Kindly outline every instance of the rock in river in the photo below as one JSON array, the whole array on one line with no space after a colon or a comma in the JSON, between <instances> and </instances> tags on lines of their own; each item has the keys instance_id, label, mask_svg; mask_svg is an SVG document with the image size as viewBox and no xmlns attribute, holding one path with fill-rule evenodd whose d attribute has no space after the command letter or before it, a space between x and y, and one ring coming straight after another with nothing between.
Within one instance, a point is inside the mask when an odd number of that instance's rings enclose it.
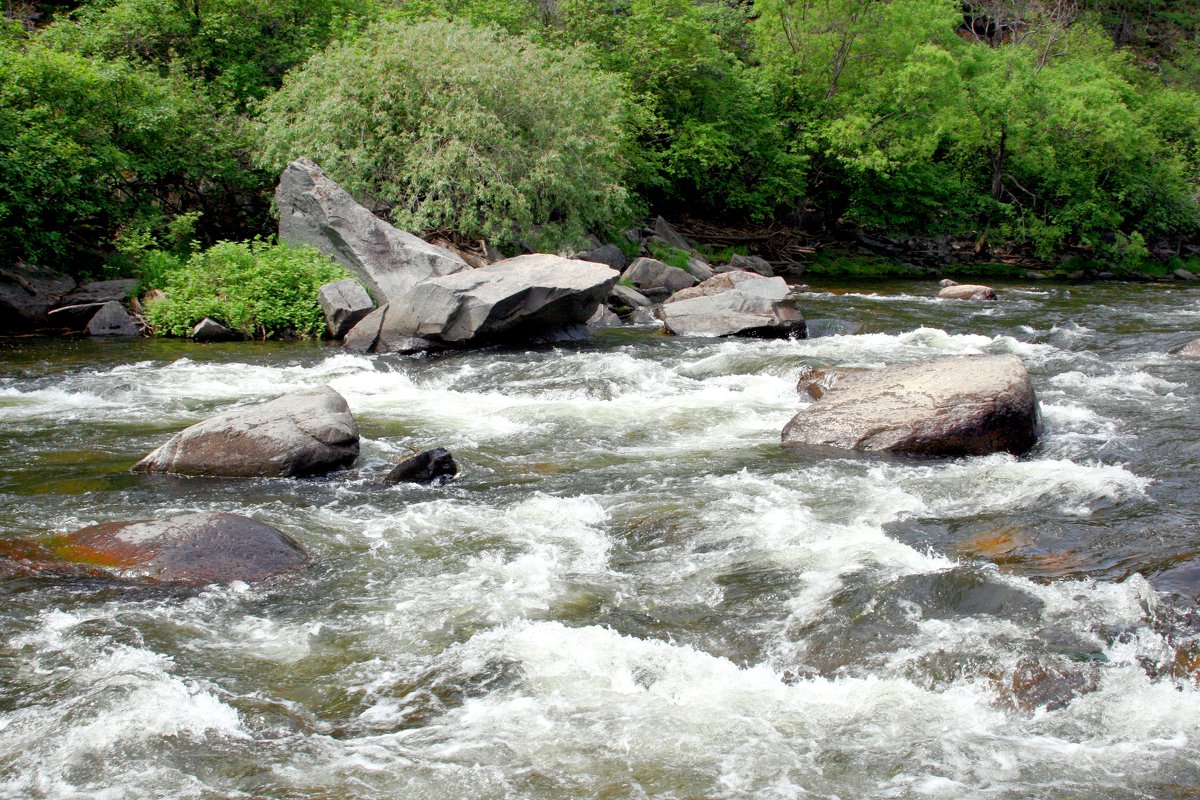
<instances>
[{"instance_id":1,"label":"rock in river","mask_svg":"<svg viewBox=\"0 0 1200 800\"><path fill-rule=\"evenodd\" d=\"M989 286L970 284L953 284L942 288L938 293L937 297L943 299L992 301L998 299L994 290Z\"/></svg>"},{"instance_id":2,"label":"rock in river","mask_svg":"<svg viewBox=\"0 0 1200 800\"><path fill-rule=\"evenodd\" d=\"M451 453L443 448L439 447L419 454L398 464L385 478L385 482L390 483L407 482L440 486L453 480L459 470Z\"/></svg>"},{"instance_id":3,"label":"rock in river","mask_svg":"<svg viewBox=\"0 0 1200 800\"><path fill-rule=\"evenodd\" d=\"M302 571L311 561L299 543L285 533L240 515L227 513L196 513L163 520L145 520L99 524L54 538L44 547L52 557L122 579L201 585L238 581L255 582L281 574Z\"/></svg>"},{"instance_id":4,"label":"rock in river","mask_svg":"<svg viewBox=\"0 0 1200 800\"><path fill-rule=\"evenodd\" d=\"M359 431L343 397L328 386L284 396L257 407L225 413L194 425L177 434L134 466L134 471L175 473L187 475L241 477L298 477L321 474L349 466L356 459L359 449Z\"/></svg>"},{"instance_id":5,"label":"rock in river","mask_svg":"<svg viewBox=\"0 0 1200 800\"><path fill-rule=\"evenodd\" d=\"M802 390L817 382L825 391L808 393L820 398L796 414L781 433L784 444L794 446L817 446L929 456L981 455L1000 451L1021 454L1034 445L1041 430L1038 406L1027 371L1018 356L1006 355L961 357L840 374L809 376L801 385Z\"/></svg>"},{"instance_id":6,"label":"rock in river","mask_svg":"<svg viewBox=\"0 0 1200 800\"><path fill-rule=\"evenodd\" d=\"M738 336L766 338L806 337L806 329L804 317L789 298L790 290L782 278L747 277L739 281L736 277L745 273L720 274L687 292L717 292L713 294L702 293L680 299L673 298L661 307L660 315L667 328L675 335L715 337Z\"/></svg>"},{"instance_id":7,"label":"rock in river","mask_svg":"<svg viewBox=\"0 0 1200 800\"><path fill-rule=\"evenodd\" d=\"M1186 358L1200 359L1200 338L1188 342L1170 351L1173 354Z\"/></svg>"},{"instance_id":8,"label":"rock in river","mask_svg":"<svg viewBox=\"0 0 1200 800\"><path fill-rule=\"evenodd\" d=\"M418 282L470 269L464 260L446 249L430 244L411 234L397 229L357 203L343 188L326 176L316 164L304 157L291 163L282 174L275 194L280 216L279 239L291 243L312 245L344 266L360 280L381 304L404 297Z\"/></svg>"}]
</instances>

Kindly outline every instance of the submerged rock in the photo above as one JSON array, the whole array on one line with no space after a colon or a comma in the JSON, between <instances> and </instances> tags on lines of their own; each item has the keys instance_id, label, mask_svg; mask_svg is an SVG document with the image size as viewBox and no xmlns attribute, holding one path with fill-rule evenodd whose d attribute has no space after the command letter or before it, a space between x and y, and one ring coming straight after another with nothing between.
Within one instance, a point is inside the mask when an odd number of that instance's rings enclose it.
<instances>
[{"instance_id":1,"label":"submerged rock","mask_svg":"<svg viewBox=\"0 0 1200 800\"><path fill-rule=\"evenodd\" d=\"M386 476L385 482L392 483L409 482L430 485L443 485L453 480L459 470L449 450L439 447L419 454L400 463Z\"/></svg>"},{"instance_id":2,"label":"submerged rock","mask_svg":"<svg viewBox=\"0 0 1200 800\"><path fill-rule=\"evenodd\" d=\"M445 248L435 246L380 219L358 203L339 185L327 177L319 167L306 157L291 163L282 174L275 194L280 216L279 239L290 243L311 245L342 264L366 286L380 303L393 301L406 296L418 283L431 278L471 270L465 261Z\"/></svg>"},{"instance_id":3,"label":"submerged rock","mask_svg":"<svg viewBox=\"0 0 1200 800\"><path fill-rule=\"evenodd\" d=\"M327 386L281 397L255 408L227 412L192 426L177 434L132 467L135 472L167 472L187 475L239 477L298 477L322 474L349 466L357 457L359 449L359 431L343 397Z\"/></svg>"},{"instance_id":4,"label":"submerged rock","mask_svg":"<svg viewBox=\"0 0 1200 800\"><path fill-rule=\"evenodd\" d=\"M510 259L479 269L429 280L417 286L403 303L388 304L369 315L346 336L344 346L358 352L410 352L433 347L464 347L500 341L553 341L565 334L574 339L610 292L619 273L599 264L537 253Z\"/></svg>"},{"instance_id":5,"label":"submerged rock","mask_svg":"<svg viewBox=\"0 0 1200 800\"><path fill-rule=\"evenodd\" d=\"M146 520L107 523L88 527L52 539L44 548L49 554L65 562L93 569L120 579L199 585L237 581L255 582L282 574L301 571L311 563L307 553L297 541L283 532L240 515L228 513L198 513L162 520Z\"/></svg>"},{"instance_id":6,"label":"submerged rock","mask_svg":"<svg viewBox=\"0 0 1200 800\"><path fill-rule=\"evenodd\" d=\"M1171 350L1171 353L1185 358L1200 359L1200 337L1184 344Z\"/></svg>"},{"instance_id":7,"label":"submerged rock","mask_svg":"<svg viewBox=\"0 0 1200 800\"><path fill-rule=\"evenodd\" d=\"M790 291L782 278L760 278L739 281L728 280L731 286L715 294L700 295L665 303L659 313L668 330L677 335L715 337L739 336L765 338L806 337L804 316L789 297ZM720 282L726 276L718 275L706 283Z\"/></svg>"},{"instance_id":8,"label":"submerged rock","mask_svg":"<svg viewBox=\"0 0 1200 800\"><path fill-rule=\"evenodd\" d=\"M937 297L943 299L992 301L998 299L993 288L987 286L972 284L953 284L944 287L939 291Z\"/></svg>"},{"instance_id":9,"label":"submerged rock","mask_svg":"<svg viewBox=\"0 0 1200 800\"><path fill-rule=\"evenodd\" d=\"M1018 356L970 356L845 373L815 373L802 380L800 388L816 401L796 414L782 431L783 444L794 446L817 446L929 456L981 455L1001 451L1020 454L1034 446L1041 431L1036 398L1027 371Z\"/></svg>"}]
</instances>

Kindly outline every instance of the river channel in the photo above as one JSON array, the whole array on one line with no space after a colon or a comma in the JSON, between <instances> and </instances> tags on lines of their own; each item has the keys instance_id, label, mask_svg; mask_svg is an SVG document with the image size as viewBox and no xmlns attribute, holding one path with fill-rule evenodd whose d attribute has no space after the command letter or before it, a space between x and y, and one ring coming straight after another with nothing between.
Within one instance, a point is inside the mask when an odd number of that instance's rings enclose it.
<instances>
[{"instance_id":1,"label":"river channel","mask_svg":"<svg viewBox=\"0 0 1200 800\"><path fill-rule=\"evenodd\" d=\"M18 798L558 799L691 798L1186 798L1200 796L1200 413L1200 364L1167 353L1200 333L1200 290L1182 285L1002 285L999 303L936 301L932 282L815 289L800 306L824 337L793 341L672 339L646 327L609 330L572 346L480 351L434 358L355 356L323 343L196 344L0 338L0 538L35 538L92 524L203 511L236 511L294 535L315 558L310 572L275 584L189 590L16 576L0 580L0 796ZM919 461L804 454L780 446L779 431L802 403L794 384L805 365L879 367L949 355L1017 354L1029 368L1044 416L1044 439L1029 455ZM326 383L345 396L362 429L362 454L352 470L312 480L229 480L133 475L128 467L174 432L215 413ZM382 485L380 479L400 458L439 445L453 451L462 475L444 488Z\"/></svg>"}]
</instances>

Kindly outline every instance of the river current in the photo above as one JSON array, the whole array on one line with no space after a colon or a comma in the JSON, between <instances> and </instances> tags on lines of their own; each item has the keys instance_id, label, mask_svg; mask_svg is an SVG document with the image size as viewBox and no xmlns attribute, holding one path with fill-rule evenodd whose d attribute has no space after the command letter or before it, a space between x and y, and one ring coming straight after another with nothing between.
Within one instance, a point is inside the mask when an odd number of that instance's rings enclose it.
<instances>
[{"instance_id":1,"label":"river current","mask_svg":"<svg viewBox=\"0 0 1200 800\"><path fill-rule=\"evenodd\" d=\"M930 283L812 291L800 306L824 337L783 341L671 339L645 327L603 331L584 344L422 358L353 356L329 345L0 340L0 538L35 538L96 523L206 511L237 511L292 534L314 555L314 569L280 583L187 591L25 577L0 580L0 796L18 798L447 798L1183 798L1200 796L1200 486L1200 365L1166 353L1200 334L1200 289L1155 285L1007 285L996 304L933 301ZM778 433L802 403L794 383L805 365L869 367L975 353L1017 354L1030 370L1045 420L1044 439L1029 455L922 461L808 455L783 449ZM130 474L129 467L173 432L216 413L326 383L345 396L363 431L362 456L351 471L313 480L218 480ZM386 470L413 450L450 448L462 473L444 488L381 485Z\"/></svg>"}]
</instances>

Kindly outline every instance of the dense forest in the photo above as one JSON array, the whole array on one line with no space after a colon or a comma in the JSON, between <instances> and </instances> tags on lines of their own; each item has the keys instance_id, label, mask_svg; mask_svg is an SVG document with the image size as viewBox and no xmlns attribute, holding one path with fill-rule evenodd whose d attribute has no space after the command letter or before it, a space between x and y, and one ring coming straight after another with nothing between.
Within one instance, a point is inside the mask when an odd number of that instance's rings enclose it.
<instances>
[{"instance_id":1,"label":"dense forest","mask_svg":"<svg viewBox=\"0 0 1200 800\"><path fill-rule=\"evenodd\" d=\"M97 0L59 3L7 0L0 36L0 257L34 261L95 278L163 271L201 245L271 234L270 196L280 167L306 154L355 194L407 229L485 239L503 250L561 247L591 232L606 238L648 214L682 215L726 226L775 224L828 237L855 231L894 238L947 234L1052 260L1071 249L1119 270L1187 264L1200 234L1200 2L1155 0L886 0Z\"/></svg>"}]
</instances>

